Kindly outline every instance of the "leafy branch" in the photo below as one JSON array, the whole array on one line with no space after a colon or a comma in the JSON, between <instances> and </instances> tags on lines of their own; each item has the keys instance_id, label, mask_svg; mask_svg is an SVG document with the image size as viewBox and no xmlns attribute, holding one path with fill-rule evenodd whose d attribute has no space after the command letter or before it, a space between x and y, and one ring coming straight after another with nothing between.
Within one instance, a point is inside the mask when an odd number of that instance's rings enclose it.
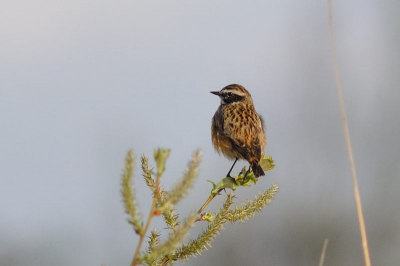
<instances>
[{"instance_id":1,"label":"leafy branch","mask_svg":"<svg viewBox=\"0 0 400 266\"><path fill-rule=\"evenodd\" d=\"M122 176L122 193L125 211L129 216L128 221L132 226L139 239L131 266L142 264L151 265L165 265L177 260L186 260L200 254L211 246L212 241L224 227L225 223L243 222L249 219L268 205L273 199L279 187L275 184L269 189L258 195L254 199L232 208L234 198L233 193L238 187L245 187L256 184L257 179L251 171L246 175L246 167L237 176L224 178L216 184L210 181L213 185L210 195L197 213L192 213L180 223L175 206L186 196L198 175L198 170L201 158L201 150L195 151L180 181L176 183L170 191L166 191L161 184L161 179L165 171L166 165L170 150L160 148L154 151L155 168L150 167L148 159L145 155L141 157L142 176L153 195L153 199L145 225L142 217L139 213L135 196L135 191L132 185L132 180L134 165L134 156L132 151L127 152L124 170ZM168 234L163 241L161 232L155 229L151 231L147 242L148 246L146 250L142 252L142 247L151 223L155 216L162 216L169 230ZM227 197L218 213L203 212L210 202L225 189L233 190ZM187 236L193 225L200 221L208 222L208 226L195 238L183 244L183 239ZM270 156L262 157L260 164L265 172L274 168L273 160Z\"/></svg>"}]
</instances>

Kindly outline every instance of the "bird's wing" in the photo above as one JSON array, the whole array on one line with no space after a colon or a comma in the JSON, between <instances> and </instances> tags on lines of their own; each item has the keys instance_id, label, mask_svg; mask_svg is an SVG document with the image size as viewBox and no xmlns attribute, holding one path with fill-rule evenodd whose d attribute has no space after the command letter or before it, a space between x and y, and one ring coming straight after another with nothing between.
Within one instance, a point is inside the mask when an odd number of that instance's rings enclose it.
<instances>
[{"instance_id":1,"label":"bird's wing","mask_svg":"<svg viewBox=\"0 0 400 266\"><path fill-rule=\"evenodd\" d=\"M224 118L224 132L228 138L232 141L232 147L236 149L242 156L243 158L248 160L252 157L256 157L258 161L259 159L263 148L265 144L263 126L261 120L258 116L253 113L244 113L236 115L236 117L229 116Z\"/></svg>"}]
</instances>

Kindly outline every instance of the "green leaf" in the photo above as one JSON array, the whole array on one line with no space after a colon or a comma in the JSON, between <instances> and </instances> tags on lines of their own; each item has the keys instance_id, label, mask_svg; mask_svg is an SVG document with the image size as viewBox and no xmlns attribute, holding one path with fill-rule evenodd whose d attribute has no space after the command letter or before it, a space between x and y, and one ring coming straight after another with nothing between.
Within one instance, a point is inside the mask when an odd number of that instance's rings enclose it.
<instances>
[{"instance_id":1,"label":"green leaf","mask_svg":"<svg viewBox=\"0 0 400 266\"><path fill-rule=\"evenodd\" d=\"M237 184L234 178L230 177L226 177L221 180L221 181L216 184L215 185L212 181L211 183L213 184L213 188L211 192L211 195L215 195L219 193L222 190L227 188L230 189L234 191L236 190Z\"/></svg>"},{"instance_id":2,"label":"green leaf","mask_svg":"<svg viewBox=\"0 0 400 266\"><path fill-rule=\"evenodd\" d=\"M212 222L215 218L215 216L210 212L204 212L206 213L202 214L201 219L203 221Z\"/></svg>"},{"instance_id":3,"label":"green leaf","mask_svg":"<svg viewBox=\"0 0 400 266\"><path fill-rule=\"evenodd\" d=\"M262 159L260 161L260 165L264 171L268 171L273 169L275 166L274 161L271 156L262 156Z\"/></svg>"},{"instance_id":4,"label":"green leaf","mask_svg":"<svg viewBox=\"0 0 400 266\"><path fill-rule=\"evenodd\" d=\"M216 196L222 189L230 189L235 191L237 187L244 186L242 187L247 187L257 183L258 179L259 178L255 177L253 171L247 172L247 168L243 167L242 171L236 176L232 177L226 177L221 180L216 184L212 181L208 181L212 183L213 187L211 191L211 195ZM274 162L271 156L262 156L262 159L260 161L260 165L264 171L269 171L275 167Z\"/></svg>"}]
</instances>

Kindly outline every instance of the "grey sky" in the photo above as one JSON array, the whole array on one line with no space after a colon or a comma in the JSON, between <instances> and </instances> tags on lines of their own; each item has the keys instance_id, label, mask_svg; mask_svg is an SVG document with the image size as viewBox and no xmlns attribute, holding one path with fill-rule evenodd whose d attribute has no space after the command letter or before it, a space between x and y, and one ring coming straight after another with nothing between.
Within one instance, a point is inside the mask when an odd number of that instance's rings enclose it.
<instances>
[{"instance_id":1,"label":"grey sky","mask_svg":"<svg viewBox=\"0 0 400 266\"><path fill-rule=\"evenodd\" d=\"M220 100L208 92L233 83L242 84L252 93L256 108L266 121L268 142L266 152L275 159L277 167L260 180L255 187L237 190L237 202L250 198L276 182L281 188L273 204L246 224L227 226L210 250L187 265L317 265L325 237L330 239L325 265L362 265L362 255L350 174L342 130L329 44L327 7L325 1L200 1L41 1L6 1L0 14L0 265L129 265L138 240L125 220L120 194L120 176L126 150L133 148L138 158L142 153L151 157L154 148L161 146L173 149L163 182L168 187L180 177L193 150L202 147L204 154L200 175L189 197L178 206L182 216L197 209L208 196L211 186L206 180L217 181L224 176L232 163L214 152L210 141L210 122ZM396 1L334 1L333 7L338 60L340 67L372 258L375 265L397 265L400 258L399 188L400 78L400 3ZM150 193L140 178L138 159L134 180L142 210L149 208ZM220 196L208 209L216 211L223 200ZM194 228L193 235L205 226L200 224ZM163 224L155 220L154 227L163 228ZM240 162L235 169L239 170L246 163Z\"/></svg>"}]
</instances>

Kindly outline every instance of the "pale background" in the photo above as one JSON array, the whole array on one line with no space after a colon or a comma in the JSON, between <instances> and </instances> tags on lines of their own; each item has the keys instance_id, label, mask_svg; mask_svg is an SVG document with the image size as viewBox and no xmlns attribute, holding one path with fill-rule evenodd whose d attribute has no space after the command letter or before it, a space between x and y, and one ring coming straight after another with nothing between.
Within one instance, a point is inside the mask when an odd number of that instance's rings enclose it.
<instances>
[{"instance_id":1,"label":"pale background","mask_svg":"<svg viewBox=\"0 0 400 266\"><path fill-rule=\"evenodd\" d=\"M226 173L232 163L215 153L210 142L210 122L220 101L208 91L217 90L231 83L243 84L252 94L256 108L266 121L268 141L266 152L276 160L277 167L260 180L255 187L237 190L237 203L276 183L281 188L271 206L245 224L229 225L213 243L213 248L186 265L318 265L324 239L329 239L325 265L362 265L362 254L348 161L339 110L329 46L327 3L323 1L96 1L85 0L59 1L37 1L2 1L0 15L0 265L129 265L138 239L125 219L120 196L120 176L126 151L132 147L136 154L152 155L153 149L159 146L172 148L172 152L163 181L169 187L179 178L194 148L203 148L204 157L199 178L190 194L178 207L183 216L198 209L208 196L211 186L206 180L219 181ZM400 265L399 162L400 136L400 1L333 1L336 45L369 240L373 265ZM150 197L137 168L134 181L142 210L148 209ZM222 196L213 202L208 209L216 211L222 202ZM206 225L197 224L192 236ZM153 225L163 229L163 224L156 221ZM242 161L235 169L245 165Z\"/></svg>"}]
</instances>

